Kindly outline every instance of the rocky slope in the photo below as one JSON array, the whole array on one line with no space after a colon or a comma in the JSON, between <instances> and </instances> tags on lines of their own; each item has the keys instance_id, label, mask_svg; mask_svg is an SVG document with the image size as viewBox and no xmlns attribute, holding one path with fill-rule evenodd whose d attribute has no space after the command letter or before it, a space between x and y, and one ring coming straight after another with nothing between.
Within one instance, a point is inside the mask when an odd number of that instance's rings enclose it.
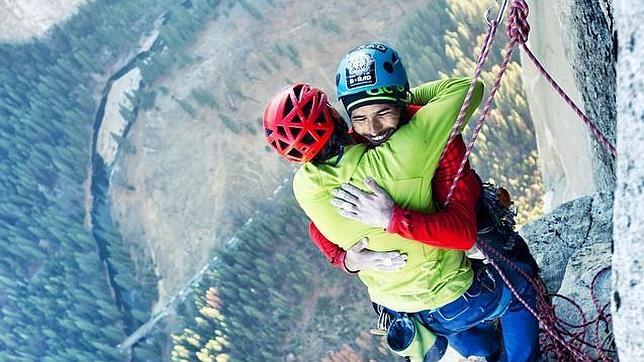
<instances>
[{"instance_id":1,"label":"rocky slope","mask_svg":"<svg viewBox=\"0 0 644 362\"><path fill-rule=\"evenodd\" d=\"M47 1L33 0L0 0L0 42L7 41L25 41L33 37L41 36L52 26L64 20L73 15L78 7L84 4L87 0L51 0Z\"/></svg>"},{"instance_id":2,"label":"rocky slope","mask_svg":"<svg viewBox=\"0 0 644 362\"><path fill-rule=\"evenodd\" d=\"M601 310L609 303L611 294L610 277L612 239L612 194L598 194L579 198L561 205L545 216L524 226L520 232L527 241L534 256L541 268L541 277L550 293L556 293L565 297L557 297L553 299L557 317L573 325L581 325L596 318ZM585 331L585 341L592 344L596 342L596 325L592 324L589 328L566 328L575 332ZM601 324L599 339L604 340L610 329ZM584 352L595 358L600 357L596 351L588 347ZM593 281L598 274L596 285L592 286Z\"/></svg>"},{"instance_id":3,"label":"rocky slope","mask_svg":"<svg viewBox=\"0 0 644 362\"><path fill-rule=\"evenodd\" d=\"M576 199L561 205L551 212L538 220L525 225L521 230L521 234L529 241L530 248L542 270L541 276L549 290L554 292L558 291L573 257L581 250L590 247L593 251L595 245L599 245L597 250L603 250L605 244L610 246L612 239L612 195L597 194Z\"/></svg>"}]
</instances>

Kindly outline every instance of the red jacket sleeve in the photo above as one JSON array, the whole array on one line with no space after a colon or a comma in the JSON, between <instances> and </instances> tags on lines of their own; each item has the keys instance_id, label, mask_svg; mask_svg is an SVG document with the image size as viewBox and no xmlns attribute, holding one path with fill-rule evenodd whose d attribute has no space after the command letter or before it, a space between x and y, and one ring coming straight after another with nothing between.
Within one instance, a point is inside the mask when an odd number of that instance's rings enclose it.
<instances>
[{"instance_id":1,"label":"red jacket sleeve","mask_svg":"<svg viewBox=\"0 0 644 362\"><path fill-rule=\"evenodd\" d=\"M345 259L346 251L326 238L318 229L313 222L310 222L309 227L309 234L311 239L318 248L324 255L329 262L334 266L348 273L354 273L349 271L346 267L344 263Z\"/></svg>"},{"instance_id":2,"label":"red jacket sleeve","mask_svg":"<svg viewBox=\"0 0 644 362\"><path fill-rule=\"evenodd\" d=\"M477 175L469 166L468 162L456 186L450 203L446 209L432 214L427 214L395 207L390 223L387 230L403 237L425 243L433 246L452 249L467 250L473 246L476 240L476 220L475 207L481 191L481 182ZM465 153L465 145L460 135L451 142L439 164L432 181L433 192L436 202L442 205L446 199L447 194Z\"/></svg>"}]
</instances>

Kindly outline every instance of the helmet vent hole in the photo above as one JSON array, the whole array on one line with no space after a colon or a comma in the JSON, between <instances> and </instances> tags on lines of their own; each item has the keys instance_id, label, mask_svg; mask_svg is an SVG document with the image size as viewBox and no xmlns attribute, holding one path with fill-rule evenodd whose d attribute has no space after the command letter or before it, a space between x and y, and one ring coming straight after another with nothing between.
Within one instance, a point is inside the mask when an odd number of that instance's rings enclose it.
<instances>
[{"instance_id":1,"label":"helmet vent hole","mask_svg":"<svg viewBox=\"0 0 644 362\"><path fill-rule=\"evenodd\" d=\"M399 57L397 53L395 52L393 52L392 57L392 63L395 64L399 59Z\"/></svg>"},{"instance_id":2,"label":"helmet vent hole","mask_svg":"<svg viewBox=\"0 0 644 362\"><path fill-rule=\"evenodd\" d=\"M337 72L335 80L336 85L337 87L340 83L340 80L341 76L339 72L338 74Z\"/></svg>"},{"instance_id":3,"label":"helmet vent hole","mask_svg":"<svg viewBox=\"0 0 644 362\"><path fill-rule=\"evenodd\" d=\"M299 137L297 136L301 133L302 129L298 128L290 128L291 132L294 138L295 137Z\"/></svg>"},{"instance_id":4,"label":"helmet vent hole","mask_svg":"<svg viewBox=\"0 0 644 362\"><path fill-rule=\"evenodd\" d=\"M325 130L315 130L315 133L320 137L324 137L324 136L326 132Z\"/></svg>"},{"instance_id":5,"label":"helmet vent hole","mask_svg":"<svg viewBox=\"0 0 644 362\"><path fill-rule=\"evenodd\" d=\"M277 141L279 144L279 148L283 150L288 148L290 146L287 143L281 140L277 140Z\"/></svg>"},{"instance_id":6,"label":"helmet vent hole","mask_svg":"<svg viewBox=\"0 0 644 362\"><path fill-rule=\"evenodd\" d=\"M302 97L302 91L304 87L304 85L302 84L297 84L293 89L293 91L297 99L301 99Z\"/></svg>"},{"instance_id":7,"label":"helmet vent hole","mask_svg":"<svg viewBox=\"0 0 644 362\"><path fill-rule=\"evenodd\" d=\"M389 73L393 73L394 69L392 63L388 62L385 62L383 65L384 69Z\"/></svg>"},{"instance_id":8,"label":"helmet vent hole","mask_svg":"<svg viewBox=\"0 0 644 362\"><path fill-rule=\"evenodd\" d=\"M283 117L286 118L294 108L291 97L287 97L285 104L284 103Z\"/></svg>"},{"instance_id":9,"label":"helmet vent hole","mask_svg":"<svg viewBox=\"0 0 644 362\"><path fill-rule=\"evenodd\" d=\"M304 155L301 152L295 149L291 149L288 153L287 155L298 159L302 157Z\"/></svg>"},{"instance_id":10,"label":"helmet vent hole","mask_svg":"<svg viewBox=\"0 0 644 362\"><path fill-rule=\"evenodd\" d=\"M292 119L291 120L292 123L300 123L302 122L300 117L298 115L294 115Z\"/></svg>"},{"instance_id":11,"label":"helmet vent hole","mask_svg":"<svg viewBox=\"0 0 644 362\"><path fill-rule=\"evenodd\" d=\"M326 122L327 124L327 116L325 112L321 112L323 113L319 114L314 123L318 125L324 125Z\"/></svg>"},{"instance_id":12,"label":"helmet vent hole","mask_svg":"<svg viewBox=\"0 0 644 362\"><path fill-rule=\"evenodd\" d=\"M301 142L307 145L313 145L316 141L314 137L309 133L306 133L301 140Z\"/></svg>"},{"instance_id":13,"label":"helmet vent hole","mask_svg":"<svg viewBox=\"0 0 644 362\"><path fill-rule=\"evenodd\" d=\"M273 133L273 130L267 129L265 129L265 136L268 137Z\"/></svg>"},{"instance_id":14,"label":"helmet vent hole","mask_svg":"<svg viewBox=\"0 0 644 362\"><path fill-rule=\"evenodd\" d=\"M308 116L310 113L312 108L313 102L311 99L310 101L306 103L303 107L303 111L306 116Z\"/></svg>"},{"instance_id":15,"label":"helmet vent hole","mask_svg":"<svg viewBox=\"0 0 644 362\"><path fill-rule=\"evenodd\" d=\"M286 137L286 131L284 127L282 126L277 126L277 132L280 136L285 137Z\"/></svg>"}]
</instances>

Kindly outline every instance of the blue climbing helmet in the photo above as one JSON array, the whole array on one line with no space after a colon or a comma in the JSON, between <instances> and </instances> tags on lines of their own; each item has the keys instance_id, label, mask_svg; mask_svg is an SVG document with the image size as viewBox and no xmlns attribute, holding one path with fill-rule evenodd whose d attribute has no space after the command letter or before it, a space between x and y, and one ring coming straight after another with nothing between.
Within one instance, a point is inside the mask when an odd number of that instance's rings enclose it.
<instances>
[{"instance_id":1,"label":"blue climbing helmet","mask_svg":"<svg viewBox=\"0 0 644 362\"><path fill-rule=\"evenodd\" d=\"M409 90L409 84L406 72L399 55L392 47L380 42L369 42L356 47L349 51L340 62L336 76L336 86L338 99L342 102L349 115L352 110L359 106L377 103L395 103L406 102L407 94Z\"/></svg>"}]
</instances>

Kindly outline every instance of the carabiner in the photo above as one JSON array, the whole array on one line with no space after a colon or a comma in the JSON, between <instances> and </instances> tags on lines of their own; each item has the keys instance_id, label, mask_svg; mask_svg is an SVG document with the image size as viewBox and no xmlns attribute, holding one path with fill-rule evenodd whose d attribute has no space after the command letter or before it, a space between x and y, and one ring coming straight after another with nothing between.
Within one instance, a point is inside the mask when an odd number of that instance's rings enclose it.
<instances>
[{"instance_id":1,"label":"carabiner","mask_svg":"<svg viewBox=\"0 0 644 362\"><path fill-rule=\"evenodd\" d=\"M494 21L497 26L502 22L506 11L509 0L503 0L503 4L500 4L500 0L492 0L490 6L486 9L485 14L485 19L488 26L492 26ZM492 8L496 8L494 7L499 8L499 10L495 20L491 20L492 16Z\"/></svg>"}]
</instances>

